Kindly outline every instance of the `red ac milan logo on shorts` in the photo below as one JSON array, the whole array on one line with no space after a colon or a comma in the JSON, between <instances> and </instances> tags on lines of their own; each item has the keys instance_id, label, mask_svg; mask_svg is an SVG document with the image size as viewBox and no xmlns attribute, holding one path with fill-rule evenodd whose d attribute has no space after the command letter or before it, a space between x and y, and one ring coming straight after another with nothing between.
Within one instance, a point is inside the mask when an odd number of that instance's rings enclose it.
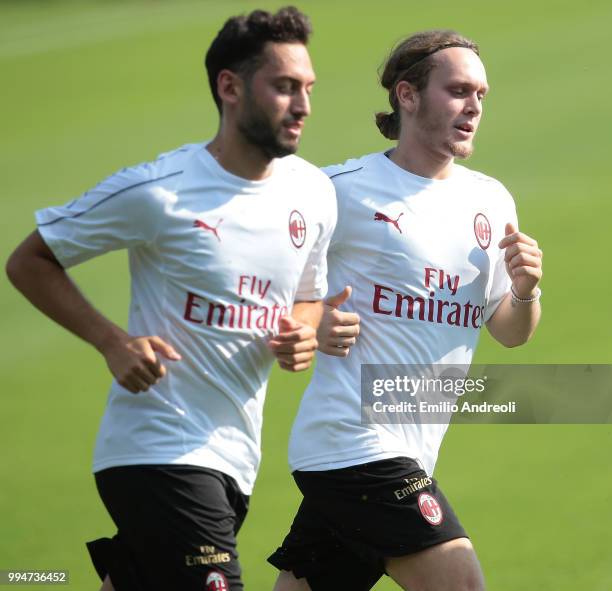
<instances>
[{"instance_id":1,"label":"red ac milan logo on shorts","mask_svg":"<svg viewBox=\"0 0 612 591\"><path fill-rule=\"evenodd\" d=\"M208 575L206 579L206 584L205 591L229 591L229 586L226 578L221 572L217 571L211 571Z\"/></svg>"},{"instance_id":2,"label":"red ac milan logo on shorts","mask_svg":"<svg viewBox=\"0 0 612 591\"><path fill-rule=\"evenodd\" d=\"M474 232L478 243L480 247L484 250L488 248L491 242L491 227L489 222L486 216L482 213L478 213L474 219Z\"/></svg>"},{"instance_id":3,"label":"red ac milan logo on shorts","mask_svg":"<svg viewBox=\"0 0 612 591\"><path fill-rule=\"evenodd\" d=\"M304 218L300 212L296 210L293 210L290 215L289 220L289 233L292 244L297 248L301 248L305 242L306 234L306 226Z\"/></svg>"},{"instance_id":4,"label":"red ac milan logo on shorts","mask_svg":"<svg viewBox=\"0 0 612 591\"><path fill-rule=\"evenodd\" d=\"M422 515L426 521L432 525L440 525L443 520L443 512L437 500L431 495L427 493L421 493L418 498L418 505Z\"/></svg>"}]
</instances>

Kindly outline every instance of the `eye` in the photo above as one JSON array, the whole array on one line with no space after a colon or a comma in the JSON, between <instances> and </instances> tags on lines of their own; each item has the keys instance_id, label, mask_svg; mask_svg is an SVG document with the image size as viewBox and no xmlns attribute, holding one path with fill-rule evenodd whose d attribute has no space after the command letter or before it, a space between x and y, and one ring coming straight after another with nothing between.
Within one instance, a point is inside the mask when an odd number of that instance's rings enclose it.
<instances>
[{"instance_id":1,"label":"eye","mask_svg":"<svg viewBox=\"0 0 612 591\"><path fill-rule=\"evenodd\" d=\"M279 93L284 94L291 94L293 90L292 85L289 81L284 81L276 84L276 89Z\"/></svg>"}]
</instances>

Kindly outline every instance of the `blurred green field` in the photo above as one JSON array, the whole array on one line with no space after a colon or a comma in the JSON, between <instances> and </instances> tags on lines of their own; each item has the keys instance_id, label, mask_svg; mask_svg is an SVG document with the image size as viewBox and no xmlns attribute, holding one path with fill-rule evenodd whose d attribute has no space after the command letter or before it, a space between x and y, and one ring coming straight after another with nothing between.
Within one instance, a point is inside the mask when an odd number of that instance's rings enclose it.
<instances>
[{"instance_id":1,"label":"blurred green field","mask_svg":"<svg viewBox=\"0 0 612 591\"><path fill-rule=\"evenodd\" d=\"M612 289L609 237L612 214L609 98L612 88L607 46L612 10L610 2L455 2L443 0L428 5L404 0L333 2L310 0L301 4L316 28L311 50L318 78L301 154L321 166L387 146L373 124L373 112L386 107L386 96L377 86L376 71L392 44L406 34L424 28L454 27L480 42L491 88L472 166L502 180L515 196L522 228L538 239L545 252L544 317L535 341L517 350L504 350L484 335L475 361L486 363L612 363L610 296ZM33 225L33 209L69 200L117 168L151 158L178 145L211 137L216 129L216 116L202 67L202 56L224 19L237 12L281 6L279 2L215 1L5 0L0 2L0 160L2 172L2 227L0 253L3 260ZM612 426L501 426L452 426L442 449L436 475L472 535L491 590L612 590L612 472L610 465ZM83 545L86 540L111 533L113 527L98 499L90 472L92 446L110 380L102 360L94 351L31 309L2 277L0 281L2 336L0 347L1 420L0 568L69 569L72 589L97 589L98 582ZM263 463L250 514L239 540L247 591L270 589L276 574L264 558L280 543L300 499L285 465L288 430L307 376L288 377L275 370L266 409ZM125 323L129 293L125 254L111 254L74 271L75 278L98 307L118 321ZM380 591L396 587L387 579L375 588Z\"/></svg>"}]
</instances>

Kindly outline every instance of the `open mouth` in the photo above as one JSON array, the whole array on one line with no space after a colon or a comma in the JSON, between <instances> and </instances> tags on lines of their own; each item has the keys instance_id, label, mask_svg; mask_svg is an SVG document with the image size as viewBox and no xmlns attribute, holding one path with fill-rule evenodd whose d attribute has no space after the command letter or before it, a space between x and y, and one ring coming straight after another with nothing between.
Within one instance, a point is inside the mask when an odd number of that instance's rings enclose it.
<instances>
[{"instance_id":1,"label":"open mouth","mask_svg":"<svg viewBox=\"0 0 612 591\"><path fill-rule=\"evenodd\" d=\"M293 121L295 122L285 123L284 125L285 129L289 131L291 135L294 135L299 136L301 133L303 126L303 122L301 121Z\"/></svg>"},{"instance_id":2,"label":"open mouth","mask_svg":"<svg viewBox=\"0 0 612 591\"><path fill-rule=\"evenodd\" d=\"M462 124L456 125L455 128L465 133L471 134L474 130L474 126L472 124L468 123L464 123Z\"/></svg>"}]
</instances>

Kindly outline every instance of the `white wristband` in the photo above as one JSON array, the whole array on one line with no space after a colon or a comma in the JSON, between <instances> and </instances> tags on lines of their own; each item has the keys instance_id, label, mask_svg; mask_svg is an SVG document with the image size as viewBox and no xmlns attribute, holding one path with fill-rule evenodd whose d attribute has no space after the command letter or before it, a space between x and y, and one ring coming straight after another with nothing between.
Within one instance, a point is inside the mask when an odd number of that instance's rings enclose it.
<instances>
[{"instance_id":1,"label":"white wristband","mask_svg":"<svg viewBox=\"0 0 612 591\"><path fill-rule=\"evenodd\" d=\"M511 286L511 297L513 303L531 303L539 301L542 293L541 288L537 287L534 295L528 298L522 298L517 295L514 291L513 286Z\"/></svg>"}]
</instances>

